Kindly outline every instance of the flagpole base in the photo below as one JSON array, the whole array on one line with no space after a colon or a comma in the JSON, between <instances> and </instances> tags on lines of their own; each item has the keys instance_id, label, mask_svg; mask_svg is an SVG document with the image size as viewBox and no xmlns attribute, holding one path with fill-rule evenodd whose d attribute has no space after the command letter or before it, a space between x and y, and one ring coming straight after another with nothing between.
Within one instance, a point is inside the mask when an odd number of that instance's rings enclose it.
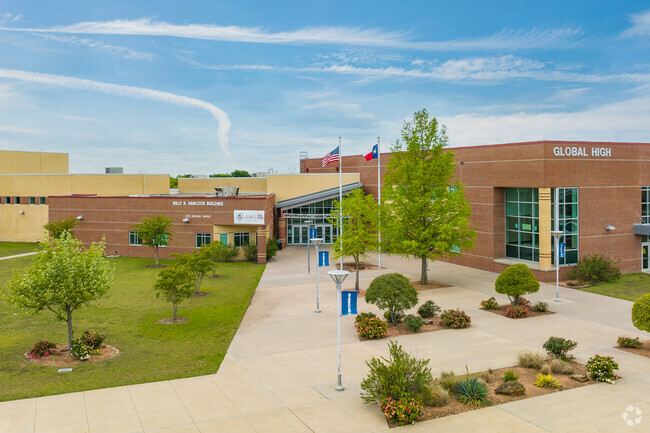
<instances>
[{"instance_id":1,"label":"flagpole base","mask_svg":"<svg viewBox=\"0 0 650 433\"><path fill-rule=\"evenodd\" d=\"M341 385L337 385L335 388L336 391L341 391L346 390L344 389L346 388Z\"/></svg>"},{"instance_id":2,"label":"flagpole base","mask_svg":"<svg viewBox=\"0 0 650 433\"><path fill-rule=\"evenodd\" d=\"M314 311L317 313L321 313L321 311L322 310L318 309Z\"/></svg>"}]
</instances>

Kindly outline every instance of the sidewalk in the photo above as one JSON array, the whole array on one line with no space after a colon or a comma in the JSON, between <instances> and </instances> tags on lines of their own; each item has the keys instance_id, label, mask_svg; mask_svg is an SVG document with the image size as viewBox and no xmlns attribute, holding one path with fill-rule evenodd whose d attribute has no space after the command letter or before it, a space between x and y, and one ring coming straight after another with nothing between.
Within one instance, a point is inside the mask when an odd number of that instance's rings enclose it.
<instances>
[{"instance_id":1,"label":"sidewalk","mask_svg":"<svg viewBox=\"0 0 650 433\"><path fill-rule=\"evenodd\" d=\"M368 372L365 363L371 356L387 356L387 340L359 342L353 327L354 317L342 317L342 372L345 391L335 392L337 370L336 288L324 268L320 268L320 314L315 313L315 256L312 250L312 276L306 276L306 249L290 248L279 252L276 260L269 263L219 371L215 375L0 403L0 432L14 433L61 432L279 432L385 432L389 430L378 408L361 403L359 384ZM520 350L541 350L542 343L552 334L578 341L574 354L581 363L594 353L615 355L624 378L615 385L599 384L428 421L395 430L455 432L632 432L621 417L628 405L638 407L646 414L636 431L648 430L650 423L650 359L613 349L618 335L650 337L631 326L630 315L631 303L571 289L561 289L562 303L554 303L555 286L544 284L531 301L545 300L557 314L516 321L478 309L481 300L494 295L495 274L438 262L430 265L429 279L449 283L452 287L420 292L420 303L432 298L442 308L463 308L472 318L472 328L401 336L397 341L416 356L430 358L434 374L444 369L476 371L513 365ZM362 289L383 272L402 272L416 280L420 262L391 257L381 257L387 269L361 272ZM359 311L378 311L360 299ZM354 274L350 274L343 288L354 286Z\"/></svg>"},{"instance_id":2,"label":"sidewalk","mask_svg":"<svg viewBox=\"0 0 650 433\"><path fill-rule=\"evenodd\" d=\"M0 260L5 260L22 257L33 255L37 254L37 252L27 252L29 253L25 253L8 256L2 257L0 257Z\"/></svg>"}]
</instances>

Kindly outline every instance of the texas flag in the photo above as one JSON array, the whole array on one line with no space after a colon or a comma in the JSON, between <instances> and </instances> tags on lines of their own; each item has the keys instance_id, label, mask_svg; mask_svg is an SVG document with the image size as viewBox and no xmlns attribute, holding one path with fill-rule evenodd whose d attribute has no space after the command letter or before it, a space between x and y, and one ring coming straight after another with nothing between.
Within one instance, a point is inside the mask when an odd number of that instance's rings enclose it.
<instances>
[{"instance_id":1,"label":"texas flag","mask_svg":"<svg viewBox=\"0 0 650 433\"><path fill-rule=\"evenodd\" d=\"M378 146L379 145L375 144L372 149L372 151L364 156L367 162L373 159L377 159L378 157Z\"/></svg>"}]
</instances>

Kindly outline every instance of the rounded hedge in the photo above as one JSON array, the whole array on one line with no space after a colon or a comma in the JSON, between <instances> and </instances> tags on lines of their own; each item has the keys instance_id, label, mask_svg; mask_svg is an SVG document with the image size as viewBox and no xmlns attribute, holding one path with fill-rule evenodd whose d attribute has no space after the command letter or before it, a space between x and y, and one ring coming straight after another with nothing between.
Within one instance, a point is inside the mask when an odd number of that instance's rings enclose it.
<instances>
[{"instance_id":1,"label":"rounded hedge","mask_svg":"<svg viewBox=\"0 0 650 433\"><path fill-rule=\"evenodd\" d=\"M649 293L642 296L636 300L632 308L632 321L634 326L639 329L645 331L650 332L650 293Z\"/></svg>"},{"instance_id":2,"label":"rounded hedge","mask_svg":"<svg viewBox=\"0 0 650 433\"><path fill-rule=\"evenodd\" d=\"M398 273L388 273L380 276L374 279L370 284L366 292L365 297L366 302L375 305L382 310L386 310L390 313L393 324L396 324L396 315L405 311L415 306L418 301L418 294L414 287L406 277Z\"/></svg>"},{"instance_id":3,"label":"rounded hedge","mask_svg":"<svg viewBox=\"0 0 650 433\"><path fill-rule=\"evenodd\" d=\"M540 285L528 267L524 264L515 264L507 268L500 274L495 283L495 292L507 295L515 304L519 304L519 297L529 293L536 293L539 289Z\"/></svg>"}]
</instances>

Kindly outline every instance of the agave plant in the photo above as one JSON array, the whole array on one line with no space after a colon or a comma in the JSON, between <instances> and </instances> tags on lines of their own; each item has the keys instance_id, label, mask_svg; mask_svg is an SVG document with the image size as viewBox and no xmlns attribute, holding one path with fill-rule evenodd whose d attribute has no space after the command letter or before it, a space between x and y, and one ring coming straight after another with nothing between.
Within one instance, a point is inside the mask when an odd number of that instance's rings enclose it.
<instances>
[{"instance_id":1,"label":"agave plant","mask_svg":"<svg viewBox=\"0 0 650 433\"><path fill-rule=\"evenodd\" d=\"M541 374L541 373L537 375L537 379L534 385L538 387L547 387L558 388L562 386L560 381L551 375Z\"/></svg>"},{"instance_id":2,"label":"agave plant","mask_svg":"<svg viewBox=\"0 0 650 433\"><path fill-rule=\"evenodd\" d=\"M488 404L487 396L488 392L486 385L480 382L475 378L469 378L460 382L456 386L455 391L460 401L465 404L470 405L480 406Z\"/></svg>"}]
</instances>

